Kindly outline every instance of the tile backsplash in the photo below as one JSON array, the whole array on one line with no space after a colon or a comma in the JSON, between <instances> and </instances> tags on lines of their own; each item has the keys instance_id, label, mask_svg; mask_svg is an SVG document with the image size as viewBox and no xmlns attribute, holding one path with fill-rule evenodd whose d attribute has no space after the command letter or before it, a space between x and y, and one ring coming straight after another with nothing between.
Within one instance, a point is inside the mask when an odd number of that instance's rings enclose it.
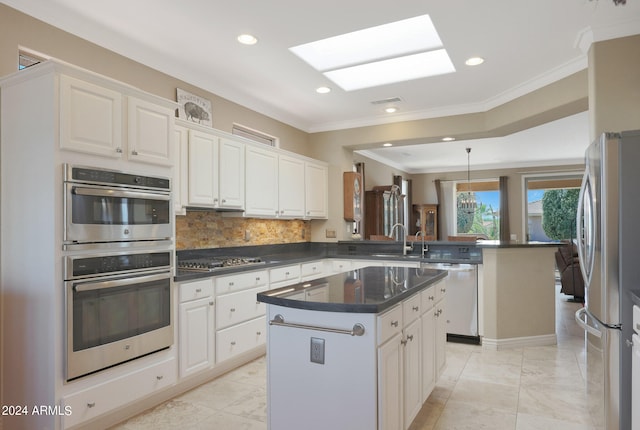
<instances>
[{"instance_id":1,"label":"tile backsplash","mask_svg":"<svg viewBox=\"0 0 640 430\"><path fill-rule=\"evenodd\" d=\"M221 212L209 211L187 211L186 216L176 216L176 250L240 246L310 242L311 236L309 221L295 220L260 219L223 216Z\"/></svg>"}]
</instances>

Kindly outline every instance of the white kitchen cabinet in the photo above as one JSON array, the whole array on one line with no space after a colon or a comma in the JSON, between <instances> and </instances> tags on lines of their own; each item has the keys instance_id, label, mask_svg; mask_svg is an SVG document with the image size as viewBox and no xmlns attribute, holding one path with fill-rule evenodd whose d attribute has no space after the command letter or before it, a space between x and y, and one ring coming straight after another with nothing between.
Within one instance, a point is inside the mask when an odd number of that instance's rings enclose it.
<instances>
[{"instance_id":1,"label":"white kitchen cabinet","mask_svg":"<svg viewBox=\"0 0 640 430\"><path fill-rule=\"evenodd\" d=\"M332 259L330 260L331 264L331 270L335 273L341 273L349 271L353 269L353 264L352 260L336 259Z\"/></svg>"},{"instance_id":2,"label":"white kitchen cabinet","mask_svg":"<svg viewBox=\"0 0 640 430\"><path fill-rule=\"evenodd\" d=\"M404 424L404 429L408 428L411 423L421 409L423 403L422 398L422 391L421 376L422 362L421 331L422 327L420 318L416 318L413 322L406 326L403 331L404 336L403 343L403 383Z\"/></svg>"},{"instance_id":3,"label":"white kitchen cabinet","mask_svg":"<svg viewBox=\"0 0 640 430\"><path fill-rule=\"evenodd\" d=\"M437 315L434 309L435 301L435 289L437 285L428 288L421 292L421 309L422 313L421 317L422 331L421 335L422 337L422 365L421 369L422 381L422 402L426 401L435 386L436 380L436 367L435 363L436 355L436 325Z\"/></svg>"},{"instance_id":4,"label":"white kitchen cabinet","mask_svg":"<svg viewBox=\"0 0 640 430\"><path fill-rule=\"evenodd\" d=\"M272 289L279 288L287 285L291 285L296 283L300 281L301 268L299 263L298 264L290 265L278 267L269 270L269 288Z\"/></svg>"},{"instance_id":5,"label":"white kitchen cabinet","mask_svg":"<svg viewBox=\"0 0 640 430\"><path fill-rule=\"evenodd\" d=\"M305 214L305 162L300 158L280 154L278 160L278 216L282 218L303 218Z\"/></svg>"},{"instance_id":6,"label":"white kitchen cabinet","mask_svg":"<svg viewBox=\"0 0 640 430\"><path fill-rule=\"evenodd\" d=\"M216 299L216 327L218 330L261 316L265 315L265 304L257 301L256 296L259 292L264 291L265 287L260 287L223 295L219 295Z\"/></svg>"},{"instance_id":7,"label":"white kitchen cabinet","mask_svg":"<svg viewBox=\"0 0 640 430\"><path fill-rule=\"evenodd\" d=\"M318 261L307 262L301 264L301 281L307 281L315 279L322 277L325 273L323 260L316 260Z\"/></svg>"},{"instance_id":8,"label":"white kitchen cabinet","mask_svg":"<svg viewBox=\"0 0 640 430\"><path fill-rule=\"evenodd\" d=\"M398 333L385 343L378 348L378 430L395 430L402 429L403 417L403 376L402 372L403 368L402 355L402 335Z\"/></svg>"},{"instance_id":9,"label":"white kitchen cabinet","mask_svg":"<svg viewBox=\"0 0 640 430\"><path fill-rule=\"evenodd\" d=\"M218 331L216 335L216 362L219 363L233 358L242 353L264 345L266 341L266 318L264 316Z\"/></svg>"},{"instance_id":10,"label":"white kitchen cabinet","mask_svg":"<svg viewBox=\"0 0 640 430\"><path fill-rule=\"evenodd\" d=\"M324 164L309 162L305 162L305 218L314 219L324 219L328 218L328 167Z\"/></svg>"},{"instance_id":11,"label":"white kitchen cabinet","mask_svg":"<svg viewBox=\"0 0 640 430\"><path fill-rule=\"evenodd\" d=\"M63 417L63 428L68 428L82 423L119 407L126 405L163 388L173 385L177 380L175 359L171 358L159 363L129 373L64 397L61 403L62 408L69 407L72 413Z\"/></svg>"},{"instance_id":12,"label":"white kitchen cabinet","mask_svg":"<svg viewBox=\"0 0 640 430\"><path fill-rule=\"evenodd\" d=\"M59 94L60 108L60 145L62 149L110 157L118 158L122 156L123 140L123 97L121 92L110 89L72 77L65 75L60 75L59 82L60 90Z\"/></svg>"},{"instance_id":13,"label":"white kitchen cabinet","mask_svg":"<svg viewBox=\"0 0 640 430\"><path fill-rule=\"evenodd\" d=\"M133 161L169 166L174 164L173 144L174 138L175 109L167 108L136 97L128 96L128 126L127 157Z\"/></svg>"},{"instance_id":14,"label":"white kitchen cabinet","mask_svg":"<svg viewBox=\"0 0 640 430\"><path fill-rule=\"evenodd\" d=\"M443 280L434 286L436 291L436 303L434 307L436 314L436 332L435 346L436 355L435 359L436 369L436 379L441 376L446 366L446 340L447 336L446 301L446 280Z\"/></svg>"},{"instance_id":15,"label":"white kitchen cabinet","mask_svg":"<svg viewBox=\"0 0 640 430\"><path fill-rule=\"evenodd\" d=\"M188 142L189 132L187 128L176 125L174 128L174 134L175 138L174 145L174 158L175 162L173 172L172 194L174 206L174 213L177 215L186 215L186 207L188 204Z\"/></svg>"},{"instance_id":16,"label":"white kitchen cabinet","mask_svg":"<svg viewBox=\"0 0 640 430\"><path fill-rule=\"evenodd\" d=\"M321 286L305 290L305 300L313 302L329 302L329 289L327 285Z\"/></svg>"},{"instance_id":17,"label":"white kitchen cabinet","mask_svg":"<svg viewBox=\"0 0 640 430\"><path fill-rule=\"evenodd\" d=\"M179 365L181 377L185 377L213 366L215 353L214 306L214 291L212 279L205 279L197 281L180 284L179 289L180 298L179 311L179 334L180 360Z\"/></svg>"},{"instance_id":18,"label":"white kitchen cabinet","mask_svg":"<svg viewBox=\"0 0 640 430\"><path fill-rule=\"evenodd\" d=\"M126 95L114 88L108 88L63 74L59 77L60 97L60 145L62 149L113 158L124 158L128 160L170 167L174 162L174 152L173 147L175 110L167 104L163 105L131 95ZM126 122L124 122L124 106L125 100L127 109Z\"/></svg>"},{"instance_id":19,"label":"white kitchen cabinet","mask_svg":"<svg viewBox=\"0 0 640 430\"><path fill-rule=\"evenodd\" d=\"M245 181L246 186L245 199L245 216L266 217L276 217L278 212L278 153L268 148L262 148L251 145L247 145L245 159Z\"/></svg>"},{"instance_id":20,"label":"white kitchen cabinet","mask_svg":"<svg viewBox=\"0 0 640 430\"><path fill-rule=\"evenodd\" d=\"M189 192L188 205L193 206L226 209L236 209L240 210L244 208L244 144L225 138L221 138L215 134L196 130L189 130L188 157L188 170Z\"/></svg>"}]
</instances>

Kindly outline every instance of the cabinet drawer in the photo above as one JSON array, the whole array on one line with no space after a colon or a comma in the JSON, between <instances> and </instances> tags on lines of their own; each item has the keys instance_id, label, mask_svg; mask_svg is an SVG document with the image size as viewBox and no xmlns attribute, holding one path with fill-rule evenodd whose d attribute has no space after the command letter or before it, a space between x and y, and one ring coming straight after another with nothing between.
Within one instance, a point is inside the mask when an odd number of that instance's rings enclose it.
<instances>
[{"instance_id":1,"label":"cabinet drawer","mask_svg":"<svg viewBox=\"0 0 640 430\"><path fill-rule=\"evenodd\" d=\"M341 273L346 272L352 270L352 265L353 265L351 260L339 260L333 259L335 260L331 260L332 268L333 272L337 273Z\"/></svg>"},{"instance_id":2,"label":"cabinet drawer","mask_svg":"<svg viewBox=\"0 0 640 430\"><path fill-rule=\"evenodd\" d=\"M146 368L124 375L120 377L68 396L62 398L62 407L69 406L73 413L64 417L64 429L91 419L152 393L157 390L173 385L176 380L176 363L174 358L168 360Z\"/></svg>"},{"instance_id":3,"label":"cabinet drawer","mask_svg":"<svg viewBox=\"0 0 640 430\"><path fill-rule=\"evenodd\" d=\"M435 290L435 301L437 302L444 298L446 296L447 284L446 280L444 279L434 285L433 287Z\"/></svg>"},{"instance_id":4,"label":"cabinet drawer","mask_svg":"<svg viewBox=\"0 0 640 430\"><path fill-rule=\"evenodd\" d=\"M205 279L197 281L189 282L180 284L180 303L203 298L214 295L214 290L213 283L212 279Z\"/></svg>"},{"instance_id":5,"label":"cabinet drawer","mask_svg":"<svg viewBox=\"0 0 640 430\"><path fill-rule=\"evenodd\" d=\"M377 317L378 341L378 346L397 333L400 333L403 327L403 310L402 305L395 305L392 309Z\"/></svg>"},{"instance_id":6,"label":"cabinet drawer","mask_svg":"<svg viewBox=\"0 0 640 430\"><path fill-rule=\"evenodd\" d=\"M269 275L270 283L288 281L295 281L299 280L301 271L300 264L286 266L274 268L270 270Z\"/></svg>"},{"instance_id":7,"label":"cabinet drawer","mask_svg":"<svg viewBox=\"0 0 640 430\"><path fill-rule=\"evenodd\" d=\"M422 305L421 312L423 313L434 307L436 295L435 290L436 286L431 286L421 292L420 297L421 295L421 307Z\"/></svg>"},{"instance_id":8,"label":"cabinet drawer","mask_svg":"<svg viewBox=\"0 0 640 430\"><path fill-rule=\"evenodd\" d=\"M216 336L216 363L221 362L232 358L237 355L250 350L254 348L265 344L267 330L265 317L261 317L254 320L248 321L229 328L217 331Z\"/></svg>"},{"instance_id":9,"label":"cabinet drawer","mask_svg":"<svg viewBox=\"0 0 640 430\"><path fill-rule=\"evenodd\" d=\"M240 273L226 276L220 276L215 279L216 289L216 294L219 295L256 287L264 287L265 290L268 283L268 277L266 269L260 271L256 271Z\"/></svg>"},{"instance_id":10,"label":"cabinet drawer","mask_svg":"<svg viewBox=\"0 0 640 430\"><path fill-rule=\"evenodd\" d=\"M421 296L420 294L416 294L402 302L403 312L403 321L405 325L407 325L419 318L422 312Z\"/></svg>"},{"instance_id":11,"label":"cabinet drawer","mask_svg":"<svg viewBox=\"0 0 640 430\"><path fill-rule=\"evenodd\" d=\"M265 315L265 304L257 301L256 296L259 292L264 291L264 287L259 287L252 289L218 296L216 300L216 328L220 329L261 316Z\"/></svg>"},{"instance_id":12,"label":"cabinet drawer","mask_svg":"<svg viewBox=\"0 0 640 430\"><path fill-rule=\"evenodd\" d=\"M301 276L303 280L308 280L312 279L316 277L321 277L324 273L324 262L320 260L319 261L315 261L301 264Z\"/></svg>"}]
</instances>

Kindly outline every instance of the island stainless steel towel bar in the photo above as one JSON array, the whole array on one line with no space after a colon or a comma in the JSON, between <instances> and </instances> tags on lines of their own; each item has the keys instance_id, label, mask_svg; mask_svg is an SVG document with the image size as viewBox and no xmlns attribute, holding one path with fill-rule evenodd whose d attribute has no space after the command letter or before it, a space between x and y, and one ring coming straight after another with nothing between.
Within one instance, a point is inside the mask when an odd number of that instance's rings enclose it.
<instances>
[{"instance_id":1,"label":"island stainless steel towel bar","mask_svg":"<svg viewBox=\"0 0 640 430\"><path fill-rule=\"evenodd\" d=\"M353 336L360 336L364 335L365 331L365 327L360 323L356 323L351 330L345 329L339 329L324 327L300 324L293 323L289 323L285 322L284 317L280 314L276 314L273 320L268 321L270 325L274 325L297 328L329 332L343 334L347 334Z\"/></svg>"}]
</instances>

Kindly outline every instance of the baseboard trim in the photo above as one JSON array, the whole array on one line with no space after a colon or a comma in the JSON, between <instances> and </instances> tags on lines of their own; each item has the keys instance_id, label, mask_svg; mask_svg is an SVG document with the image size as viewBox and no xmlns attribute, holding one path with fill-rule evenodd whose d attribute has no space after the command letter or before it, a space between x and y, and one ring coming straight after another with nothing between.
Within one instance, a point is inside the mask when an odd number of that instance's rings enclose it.
<instances>
[{"instance_id":1,"label":"baseboard trim","mask_svg":"<svg viewBox=\"0 0 640 430\"><path fill-rule=\"evenodd\" d=\"M557 338L556 334L550 334L548 335L533 336L502 339L492 339L485 337L482 338L482 344L483 348L495 350L526 347L557 345Z\"/></svg>"}]
</instances>

